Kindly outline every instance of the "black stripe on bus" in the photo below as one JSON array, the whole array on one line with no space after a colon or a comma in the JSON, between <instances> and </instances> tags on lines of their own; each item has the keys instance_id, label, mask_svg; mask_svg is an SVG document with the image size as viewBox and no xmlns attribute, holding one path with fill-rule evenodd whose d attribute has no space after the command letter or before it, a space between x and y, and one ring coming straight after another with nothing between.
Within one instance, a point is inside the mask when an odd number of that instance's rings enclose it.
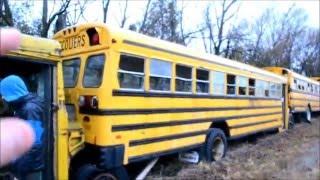
<instances>
[{"instance_id":1,"label":"black stripe on bus","mask_svg":"<svg viewBox=\"0 0 320 180\"><path fill-rule=\"evenodd\" d=\"M254 131L239 135L233 136L228 138L228 140L233 140L238 139L249 136L250 135L256 134L260 132L264 132L273 131L282 126L276 125L278 126L269 127L271 128L262 129Z\"/></svg>"},{"instance_id":2,"label":"black stripe on bus","mask_svg":"<svg viewBox=\"0 0 320 180\"><path fill-rule=\"evenodd\" d=\"M231 129L240 128L244 127L257 125L261 124L265 124L266 123L278 121L277 119L273 119L271 120L262 121L258 122L248 123L232 126L230 126Z\"/></svg>"},{"instance_id":3,"label":"black stripe on bus","mask_svg":"<svg viewBox=\"0 0 320 180\"><path fill-rule=\"evenodd\" d=\"M181 125L194 124L210 122L222 122L227 120L228 119L237 119L253 117L265 116L272 115L281 114L282 112L280 111L278 112L267 113L257 114L245 115L229 116L214 118L209 118L181 120L177 121L163 122L143 123L137 124L117 125L112 126L112 130L113 132L122 131L126 131L142 129L156 128L160 127L173 126Z\"/></svg>"},{"instance_id":4,"label":"black stripe on bus","mask_svg":"<svg viewBox=\"0 0 320 180\"><path fill-rule=\"evenodd\" d=\"M194 94L190 94L174 93L170 93L150 92L139 91L121 90L113 90L112 94L114 95L112 96L122 96L141 97L158 97L177 98L191 98L210 99L236 99L255 100L281 100L281 98L260 97L250 96L234 96L218 95L214 95Z\"/></svg>"},{"instance_id":5,"label":"black stripe on bus","mask_svg":"<svg viewBox=\"0 0 320 180\"><path fill-rule=\"evenodd\" d=\"M150 114L171 113L177 113L194 112L213 111L217 111L238 110L246 110L257 109L278 108L282 108L282 106L276 105L272 106L256 106L236 107L237 106L229 107L211 107L191 108L164 108L144 109L81 109L80 107L80 113L84 114L95 115L119 115L146 114Z\"/></svg>"},{"instance_id":6,"label":"black stripe on bus","mask_svg":"<svg viewBox=\"0 0 320 180\"><path fill-rule=\"evenodd\" d=\"M155 143L159 142L172 140L184 138L207 134L210 131L208 130L203 130L201 131L191 132L179 134L164 136L153 138L149 138L138 140L134 140L129 142L129 146L132 147L132 146L136 146L148 144Z\"/></svg>"},{"instance_id":7,"label":"black stripe on bus","mask_svg":"<svg viewBox=\"0 0 320 180\"><path fill-rule=\"evenodd\" d=\"M129 158L129 163L143 161L150 159L156 158L162 156L178 153L182 152L186 152L190 150L197 149L195 148L199 148L204 144L202 143L198 143L196 144L195 144L188 146L181 147L173 149L161 151L153 153L152 153L141 155L130 157Z\"/></svg>"},{"instance_id":8,"label":"black stripe on bus","mask_svg":"<svg viewBox=\"0 0 320 180\"><path fill-rule=\"evenodd\" d=\"M199 148L203 146L203 143L199 143L188 146L186 146L168 150L161 151L153 153L146 154L130 157L129 158L129 163L142 161L151 159L156 158L162 156L178 153L183 152L187 152L187 151ZM273 127L259 130L236 136L235 136L228 138L228 140L232 140L245 137L250 135L258 133L264 131L271 131L275 130L281 126L275 126Z\"/></svg>"}]
</instances>

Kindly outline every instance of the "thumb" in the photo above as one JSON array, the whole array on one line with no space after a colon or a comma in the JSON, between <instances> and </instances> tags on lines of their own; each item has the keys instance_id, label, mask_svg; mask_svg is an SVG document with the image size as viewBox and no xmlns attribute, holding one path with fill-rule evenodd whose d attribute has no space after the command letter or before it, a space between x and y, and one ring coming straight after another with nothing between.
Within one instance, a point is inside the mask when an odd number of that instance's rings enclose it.
<instances>
[{"instance_id":1,"label":"thumb","mask_svg":"<svg viewBox=\"0 0 320 180\"><path fill-rule=\"evenodd\" d=\"M25 122L25 121L14 118L4 118L0 119L0 167L1 167L17 159L31 148L35 138L34 132L31 126Z\"/></svg>"},{"instance_id":2,"label":"thumb","mask_svg":"<svg viewBox=\"0 0 320 180\"><path fill-rule=\"evenodd\" d=\"M8 51L13 50L17 50L20 45L21 39L21 35L19 31L15 29L11 28L0 28L0 55L3 55L7 53Z\"/></svg>"}]
</instances>

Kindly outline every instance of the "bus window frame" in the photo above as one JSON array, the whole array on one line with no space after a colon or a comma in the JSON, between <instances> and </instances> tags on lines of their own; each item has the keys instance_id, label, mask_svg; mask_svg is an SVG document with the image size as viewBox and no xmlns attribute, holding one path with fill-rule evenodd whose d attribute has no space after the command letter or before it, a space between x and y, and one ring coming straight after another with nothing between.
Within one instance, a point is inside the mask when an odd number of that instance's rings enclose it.
<instances>
[{"instance_id":1,"label":"bus window frame","mask_svg":"<svg viewBox=\"0 0 320 180\"><path fill-rule=\"evenodd\" d=\"M166 93L171 93L171 91L173 80L173 68L172 68L174 65L172 61L170 61L154 57L147 60L149 61L148 65L150 66L146 68L149 68L149 72L148 79L147 78L149 85L149 92ZM169 77L170 76L156 75L151 73L151 62L152 60L161 61L165 62L170 64L171 76ZM151 77L162 78L166 78L170 79L170 83L169 90L159 90L151 89L150 81ZM145 66L147 65L145 62Z\"/></svg>"},{"instance_id":2,"label":"bus window frame","mask_svg":"<svg viewBox=\"0 0 320 180\"><path fill-rule=\"evenodd\" d=\"M105 71L106 70L105 65L106 67L106 61L107 57L106 53L102 52L94 54L90 54L90 55L86 57L85 62L85 63L82 76L82 87L85 88L100 88L103 83ZM97 56L99 55L103 55L104 57L104 64L102 74L101 80L99 85L95 87L88 87L84 86L84 82L85 78L84 78L86 73L84 72L86 72L86 68L88 63L88 59L93 56Z\"/></svg>"},{"instance_id":3,"label":"bus window frame","mask_svg":"<svg viewBox=\"0 0 320 180\"><path fill-rule=\"evenodd\" d=\"M64 88L74 88L79 85L78 84L78 83L80 75L82 62L81 57L76 56L78 57L76 57L63 60L62 61L62 71L64 67L64 62L69 61L71 61L75 59L79 59L79 71L76 79L75 82L74 86L65 86L65 85L64 83Z\"/></svg>"},{"instance_id":4,"label":"bus window frame","mask_svg":"<svg viewBox=\"0 0 320 180\"><path fill-rule=\"evenodd\" d=\"M210 93L214 96L225 96L226 94L226 75L227 73L222 71L214 70L210 70L210 72L212 80L211 85L213 89L212 88L212 93ZM224 82L223 84L219 84L215 83L217 81L214 81L215 76L215 72L219 73L223 73L223 82ZM222 85L223 89L223 92L221 93L215 93L215 88L216 86L214 85Z\"/></svg>"},{"instance_id":5,"label":"bus window frame","mask_svg":"<svg viewBox=\"0 0 320 180\"><path fill-rule=\"evenodd\" d=\"M236 83L237 89L236 87L236 92L238 96L249 96L249 90L248 92L249 86L249 78L246 76L241 75L237 75L236 78ZM240 80L241 78L245 78L246 79L245 83L246 81L246 86L240 86ZM245 88L246 92L245 94L240 94L240 88Z\"/></svg>"},{"instance_id":6,"label":"bus window frame","mask_svg":"<svg viewBox=\"0 0 320 180\"><path fill-rule=\"evenodd\" d=\"M226 75L225 74L226 81L226 85L225 83L226 89L225 89L226 91L226 95L229 96L238 96L237 87L238 89L237 82L237 75L229 73L225 73ZM233 76L234 76L234 84L229 84L228 81L228 75ZM228 91L228 85L229 87L233 87L235 88L234 91L236 93L232 94L229 94Z\"/></svg>"},{"instance_id":7,"label":"bus window frame","mask_svg":"<svg viewBox=\"0 0 320 180\"><path fill-rule=\"evenodd\" d=\"M194 67L192 65L188 65L180 63L175 63L174 66L174 84L175 86L174 93L181 94L194 94L193 89L194 85L193 81L194 83L193 71L194 73ZM178 66L182 66L186 67L191 68L191 79L181 78L182 77L177 77L176 68ZM176 79L182 80L185 81L191 82L191 89L190 93L189 91L177 91L176 88Z\"/></svg>"},{"instance_id":8,"label":"bus window frame","mask_svg":"<svg viewBox=\"0 0 320 180\"><path fill-rule=\"evenodd\" d=\"M147 76L146 71L147 61L149 61L149 59L147 57L130 53L124 52L120 52L119 55L119 59L118 57L119 62L117 66L116 76L117 82L118 80L119 88L120 90L136 92L142 92L146 90L146 80L149 80L149 76ZM118 76L119 73L135 74L139 75L143 75L143 84L142 88L138 89L132 88L121 88L120 83ZM122 55L129 56L137 58L143 59L143 73L136 72L123 70L120 68L120 64L121 58Z\"/></svg>"},{"instance_id":9,"label":"bus window frame","mask_svg":"<svg viewBox=\"0 0 320 180\"><path fill-rule=\"evenodd\" d=\"M210 73L211 75L210 70L200 67L201 68L195 68L196 73L195 77L196 75L195 79L196 87L195 94L204 95L206 95L211 94L211 90L210 89L211 85L210 80L211 79L210 75ZM197 89L197 85L198 81L200 83L206 83L208 86L208 92L198 92ZM198 70L201 71L206 71L208 74L208 80L201 80L197 78L197 74Z\"/></svg>"}]
</instances>

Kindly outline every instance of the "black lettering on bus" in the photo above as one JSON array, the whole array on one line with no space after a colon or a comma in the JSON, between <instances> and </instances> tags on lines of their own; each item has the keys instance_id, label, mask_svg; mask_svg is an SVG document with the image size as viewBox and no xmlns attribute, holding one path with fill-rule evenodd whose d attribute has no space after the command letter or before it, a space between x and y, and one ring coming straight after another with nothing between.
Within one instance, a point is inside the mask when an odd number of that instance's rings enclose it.
<instances>
[{"instance_id":1,"label":"black lettering on bus","mask_svg":"<svg viewBox=\"0 0 320 180\"><path fill-rule=\"evenodd\" d=\"M78 44L77 46L77 37L74 37L73 40L73 48L77 48Z\"/></svg>"},{"instance_id":2,"label":"black lettering on bus","mask_svg":"<svg viewBox=\"0 0 320 180\"><path fill-rule=\"evenodd\" d=\"M72 49L72 45L73 45L71 40L73 38L68 39L68 49Z\"/></svg>"},{"instance_id":3,"label":"black lettering on bus","mask_svg":"<svg viewBox=\"0 0 320 180\"><path fill-rule=\"evenodd\" d=\"M83 47L85 43L85 35L82 35L81 39L82 37L82 42L81 46Z\"/></svg>"},{"instance_id":4,"label":"black lettering on bus","mask_svg":"<svg viewBox=\"0 0 320 180\"><path fill-rule=\"evenodd\" d=\"M79 35L77 38L77 42L78 46L82 46L81 43L81 37Z\"/></svg>"}]
</instances>

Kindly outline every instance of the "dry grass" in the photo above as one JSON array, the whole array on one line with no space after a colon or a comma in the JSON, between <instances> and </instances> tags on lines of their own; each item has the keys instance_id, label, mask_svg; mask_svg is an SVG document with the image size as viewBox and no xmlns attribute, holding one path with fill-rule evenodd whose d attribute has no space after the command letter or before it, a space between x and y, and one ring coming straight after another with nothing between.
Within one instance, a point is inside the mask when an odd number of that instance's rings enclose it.
<instances>
[{"instance_id":1,"label":"dry grass","mask_svg":"<svg viewBox=\"0 0 320 180\"><path fill-rule=\"evenodd\" d=\"M320 156L319 152L320 146L320 118L318 115L318 119L314 119L313 124L302 123L297 125L294 129L281 133L258 136L255 140L238 142L231 143L229 150L225 159L219 162L215 162L210 164L202 162L196 165L190 165L182 163L174 159L170 159L157 165L148 179L183 179L187 180L200 179L259 179L291 179L289 180L311 179L320 180Z\"/></svg>"}]
</instances>

